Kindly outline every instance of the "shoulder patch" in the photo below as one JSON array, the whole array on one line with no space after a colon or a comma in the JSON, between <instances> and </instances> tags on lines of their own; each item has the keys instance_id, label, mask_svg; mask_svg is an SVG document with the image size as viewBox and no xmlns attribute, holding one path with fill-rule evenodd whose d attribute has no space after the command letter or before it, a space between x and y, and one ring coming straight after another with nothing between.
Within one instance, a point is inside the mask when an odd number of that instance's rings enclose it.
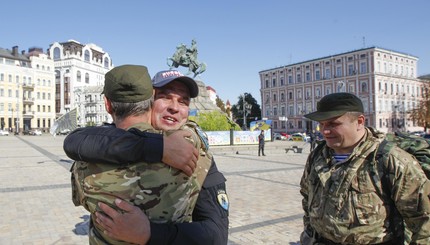
<instances>
[{"instance_id":1,"label":"shoulder patch","mask_svg":"<svg viewBox=\"0 0 430 245\"><path fill-rule=\"evenodd\" d=\"M229 207L229 202L228 197L225 191L226 190L218 190L217 193L217 199L218 203L224 210L228 211Z\"/></svg>"}]
</instances>

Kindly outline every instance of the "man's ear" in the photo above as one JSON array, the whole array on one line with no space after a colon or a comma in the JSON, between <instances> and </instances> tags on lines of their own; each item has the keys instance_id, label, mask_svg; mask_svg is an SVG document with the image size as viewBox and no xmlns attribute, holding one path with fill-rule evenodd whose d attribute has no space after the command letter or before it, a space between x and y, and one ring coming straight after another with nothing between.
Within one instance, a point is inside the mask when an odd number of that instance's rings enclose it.
<instances>
[{"instance_id":1,"label":"man's ear","mask_svg":"<svg viewBox=\"0 0 430 245\"><path fill-rule=\"evenodd\" d=\"M113 114L111 101L106 97L104 97L105 108L106 110L109 114Z\"/></svg>"},{"instance_id":2,"label":"man's ear","mask_svg":"<svg viewBox=\"0 0 430 245\"><path fill-rule=\"evenodd\" d=\"M359 117L358 115L357 121L360 128L363 127L364 129L365 125L365 117L364 115L360 115Z\"/></svg>"}]
</instances>

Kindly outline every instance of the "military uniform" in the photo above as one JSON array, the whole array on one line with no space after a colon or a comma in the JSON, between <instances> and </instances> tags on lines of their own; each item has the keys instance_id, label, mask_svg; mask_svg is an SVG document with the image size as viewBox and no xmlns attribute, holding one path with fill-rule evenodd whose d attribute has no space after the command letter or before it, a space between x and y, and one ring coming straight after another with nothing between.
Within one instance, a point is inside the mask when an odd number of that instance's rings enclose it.
<instances>
[{"instance_id":1,"label":"military uniform","mask_svg":"<svg viewBox=\"0 0 430 245\"><path fill-rule=\"evenodd\" d=\"M192 176L188 177L182 171L173 168L163 163L150 163L143 162L132 164L125 164L121 166L101 163L91 163L80 161L75 162L72 168L72 182L75 205L82 205L92 213L99 210L97 203L103 201L115 208L114 202L115 198L121 198L141 208L148 217L151 222L158 223L191 222L194 208L205 178L210 168L212 156L208 153L206 144L201 140L196 130L196 124L188 123L182 128L193 133L189 139L199 150L200 156L195 170ZM101 227L92 220L89 237L91 244L126 244L105 236ZM152 127L144 122L132 126L142 131L153 132Z\"/></svg>"},{"instance_id":2,"label":"military uniform","mask_svg":"<svg viewBox=\"0 0 430 245\"><path fill-rule=\"evenodd\" d=\"M305 231L301 235L302 244L403 244L405 229L412 231L412 244L430 244L430 183L415 158L408 153L399 148L393 149L383 167L379 166L380 162L375 159L378 146L382 139L382 135L366 128L366 134L351 154L344 162L336 163L333 157L333 151L324 144L311 153L307 161L301 183L302 205L305 213L304 218Z\"/></svg>"},{"instance_id":3,"label":"military uniform","mask_svg":"<svg viewBox=\"0 0 430 245\"><path fill-rule=\"evenodd\" d=\"M145 132L132 128L126 131L109 124L102 127L90 127L77 129L71 133L65 138L63 148L68 157L74 160L78 161L101 162L99 163L122 165L123 162L130 162L130 163L142 161L149 162L161 162L163 154L163 139L161 134L156 134ZM218 171L215 160L212 157L212 163L202 189L197 199L196 205L192 215L193 219L193 223L166 223L162 224L151 222L151 237L148 244L186 244L190 245L195 244L206 244L223 245L228 243L229 209L228 204L221 202L223 196L226 195L226 180L222 173Z\"/></svg>"}]
</instances>

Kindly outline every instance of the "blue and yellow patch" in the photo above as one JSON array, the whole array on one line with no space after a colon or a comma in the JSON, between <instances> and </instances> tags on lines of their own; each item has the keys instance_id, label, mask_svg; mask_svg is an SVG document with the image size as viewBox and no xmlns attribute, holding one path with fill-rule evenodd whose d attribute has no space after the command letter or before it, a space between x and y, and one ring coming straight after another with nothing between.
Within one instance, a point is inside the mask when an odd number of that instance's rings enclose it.
<instances>
[{"instance_id":1,"label":"blue and yellow patch","mask_svg":"<svg viewBox=\"0 0 430 245\"><path fill-rule=\"evenodd\" d=\"M226 190L218 190L217 197L218 204L225 210L228 211L229 207L229 202L228 197L225 191Z\"/></svg>"}]
</instances>

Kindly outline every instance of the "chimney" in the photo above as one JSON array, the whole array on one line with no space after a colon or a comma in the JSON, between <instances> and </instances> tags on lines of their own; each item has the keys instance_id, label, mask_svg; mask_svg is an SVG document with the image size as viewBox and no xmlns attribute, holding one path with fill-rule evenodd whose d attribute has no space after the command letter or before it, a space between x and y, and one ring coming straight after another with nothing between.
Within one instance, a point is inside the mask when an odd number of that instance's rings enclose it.
<instances>
[{"instance_id":1,"label":"chimney","mask_svg":"<svg viewBox=\"0 0 430 245\"><path fill-rule=\"evenodd\" d=\"M18 46L14 46L12 49L12 54L13 56L17 56L18 54Z\"/></svg>"}]
</instances>

